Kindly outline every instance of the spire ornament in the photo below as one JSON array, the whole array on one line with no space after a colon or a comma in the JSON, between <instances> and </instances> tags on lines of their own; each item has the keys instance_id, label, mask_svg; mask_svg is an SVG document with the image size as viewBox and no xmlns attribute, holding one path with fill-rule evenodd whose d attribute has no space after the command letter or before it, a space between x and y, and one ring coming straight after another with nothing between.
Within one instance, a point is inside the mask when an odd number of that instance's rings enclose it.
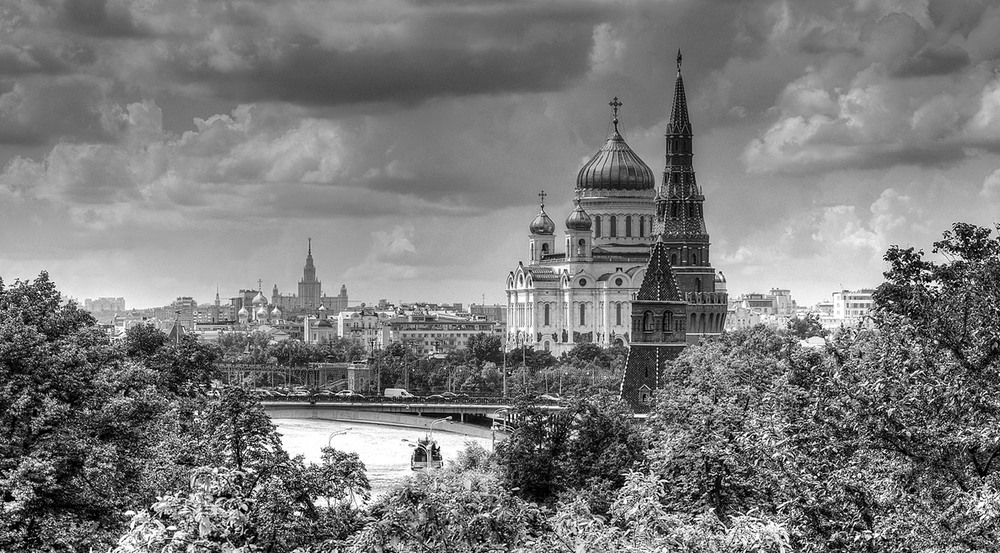
<instances>
[{"instance_id":1,"label":"spire ornament","mask_svg":"<svg viewBox=\"0 0 1000 553\"><path fill-rule=\"evenodd\" d=\"M678 51L676 59L677 67L677 72L679 76L681 72L682 60L682 56L681 51L679 48Z\"/></svg>"},{"instance_id":2,"label":"spire ornament","mask_svg":"<svg viewBox=\"0 0 1000 553\"><path fill-rule=\"evenodd\" d=\"M619 100L616 95L610 103L609 101L609 105L613 110L613 118L614 130L617 134L618 130L619 119L618 117L619 109L623 104Z\"/></svg>"}]
</instances>

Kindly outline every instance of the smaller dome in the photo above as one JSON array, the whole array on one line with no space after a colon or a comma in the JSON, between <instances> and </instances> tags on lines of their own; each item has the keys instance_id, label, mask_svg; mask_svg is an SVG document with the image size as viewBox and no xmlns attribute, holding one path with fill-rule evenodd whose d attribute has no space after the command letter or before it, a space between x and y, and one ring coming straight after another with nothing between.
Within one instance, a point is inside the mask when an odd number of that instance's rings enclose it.
<instances>
[{"instance_id":1,"label":"smaller dome","mask_svg":"<svg viewBox=\"0 0 1000 553\"><path fill-rule=\"evenodd\" d=\"M238 312L238 316L241 317L247 317L249 316L249 312L245 306L243 306Z\"/></svg>"},{"instance_id":2,"label":"smaller dome","mask_svg":"<svg viewBox=\"0 0 1000 553\"><path fill-rule=\"evenodd\" d=\"M272 311L271 310L271 315L274 317L280 317L282 314L281 310L280 310L276 305Z\"/></svg>"},{"instance_id":3,"label":"smaller dome","mask_svg":"<svg viewBox=\"0 0 1000 553\"><path fill-rule=\"evenodd\" d=\"M576 201L576 207L572 213L567 218L565 223L568 230L581 231L590 231L592 227L592 221L589 215L584 210L580 204L579 198Z\"/></svg>"},{"instance_id":4,"label":"smaller dome","mask_svg":"<svg viewBox=\"0 0 1000 553\"><path fill-rule=\"evenodd\" d=\"M262 306L257 309L256 314L258 318L263 318L267 316L267 309Z\"/></svg>"},{"instance_id":5,"label":"smaller dome","mask_svg":"<svg viewBox=\"0 0 1000 553\"><path fill-rule=\"evenodd\" d=\"M318 309L318 311L325 311L328 309L324 306L326 305L321 304Z\"/></svg>"},{"instance_id":6,"label":"smaller dome","mask_svg":"<svg viewBox=\"0 0 1000 553\"><path fill-rule=\"evenodd\" d=\"M260 291L253 299L251 303L255 306L261 305L267 302L266 301L266 300Z\"/></svg>"},{"instance_id":7,"label":"smaller dome","mask_svg":"<svg viewBox=\"0 0 1000 553\"><path fill-rule=\"evenodd\" d=\"M716 274L715 278L715 282L718 283L725 283L727 282L725 277L721 271Z\"/></svg>"},{"instance_id":8,"label":"smaller dome","mask_svg":"<svg viewBox=\"0 0 1000 553\"><path fill-rule=\"evenodd\" d=\"M553 235L555 231L555 225L551 218L548 216L544 210L544 204L542 204L541 209L539 213L530 224L529 228L530 234L545 235Z\"/></svg>"}]
</instances>

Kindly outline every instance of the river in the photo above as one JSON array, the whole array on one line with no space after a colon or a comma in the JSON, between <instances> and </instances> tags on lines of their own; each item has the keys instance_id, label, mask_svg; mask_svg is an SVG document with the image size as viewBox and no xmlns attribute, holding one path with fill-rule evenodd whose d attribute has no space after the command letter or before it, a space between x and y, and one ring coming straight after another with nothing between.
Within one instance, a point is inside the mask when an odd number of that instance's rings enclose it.
<instances>
[{"instance_id":1,"label":"river","mask_svg":"<svg viewBox=\"0 0 1000 553\"><path fill-rule=\"evenodd\" d=\"M308 420L274 419L273 421L282 437L283 448L291 455L304 455L306 462L320 463L321 449L329 443L338 450L357 453L365 466L367 475L372 487L373 498L384 494L414 474L409 465L411 444L403 440L414 442L424 434L424 430L401 427L385 426L353 422L331 421L312 419ZM491 448L491 439L476 438L435 430L434 437L441 448L446 464L469 441L478 443L488 450Z\"/></svg>"}]
</instances>

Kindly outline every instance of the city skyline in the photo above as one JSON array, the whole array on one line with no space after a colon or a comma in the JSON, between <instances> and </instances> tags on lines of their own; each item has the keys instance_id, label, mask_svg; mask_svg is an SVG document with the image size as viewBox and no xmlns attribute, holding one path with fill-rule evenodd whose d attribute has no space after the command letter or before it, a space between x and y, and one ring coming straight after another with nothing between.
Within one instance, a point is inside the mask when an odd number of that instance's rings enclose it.
<instances>
[{"instance_id":1,"label":"city skyline","mask_svg":"<svg viewBox=\"0 0 1000 553\"><path fill-rule=\"evenodd\" d=\"M127 306L151 307L188 295L203 303L257 284L291 294L300 278L310 236L318 277L329 294L345 283L357 301L504 302L504 280L511 266L527 257L527 227L536 214L538 190L549 192L546 208L561 235L578 171L608 137L611 97L621 98L621 126L629 144L660 178L677 49L681 49L695 142L694 166L707 200L705 218L712 235L713 265L727 276L730 296L786 287L802 306L826 299L836 290L875 287L881 282L882 254L892 243L927 250L955 220L992 227L1000 201L1000 8L977 1L740 2L550 2L538 4L380 1L311 3L143 4L98 0L60 4L23 3L0 12L6 32L0 42L0 277L29 279L46 269L63 294L78 298L125 297Z\"/></svg>"}]
</instances>

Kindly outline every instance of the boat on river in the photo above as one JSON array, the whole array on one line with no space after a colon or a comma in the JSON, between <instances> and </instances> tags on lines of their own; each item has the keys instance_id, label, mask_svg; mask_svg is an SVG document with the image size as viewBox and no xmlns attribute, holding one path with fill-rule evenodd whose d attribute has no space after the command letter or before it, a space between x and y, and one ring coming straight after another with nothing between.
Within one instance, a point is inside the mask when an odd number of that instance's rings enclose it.
<instances>
[{"instance_id":1,"label":"boat on river","mask_svg":"<svg viewBox=\"0 0 1000 553\"><path fill-rule=\"evenodd\" d=\"M440 448L436 441L430 435L419 439L411 454L411 470L420 471L431 469L439 469L443 467L443 457L441 453Z\"/></svg>"}]
</instances>

